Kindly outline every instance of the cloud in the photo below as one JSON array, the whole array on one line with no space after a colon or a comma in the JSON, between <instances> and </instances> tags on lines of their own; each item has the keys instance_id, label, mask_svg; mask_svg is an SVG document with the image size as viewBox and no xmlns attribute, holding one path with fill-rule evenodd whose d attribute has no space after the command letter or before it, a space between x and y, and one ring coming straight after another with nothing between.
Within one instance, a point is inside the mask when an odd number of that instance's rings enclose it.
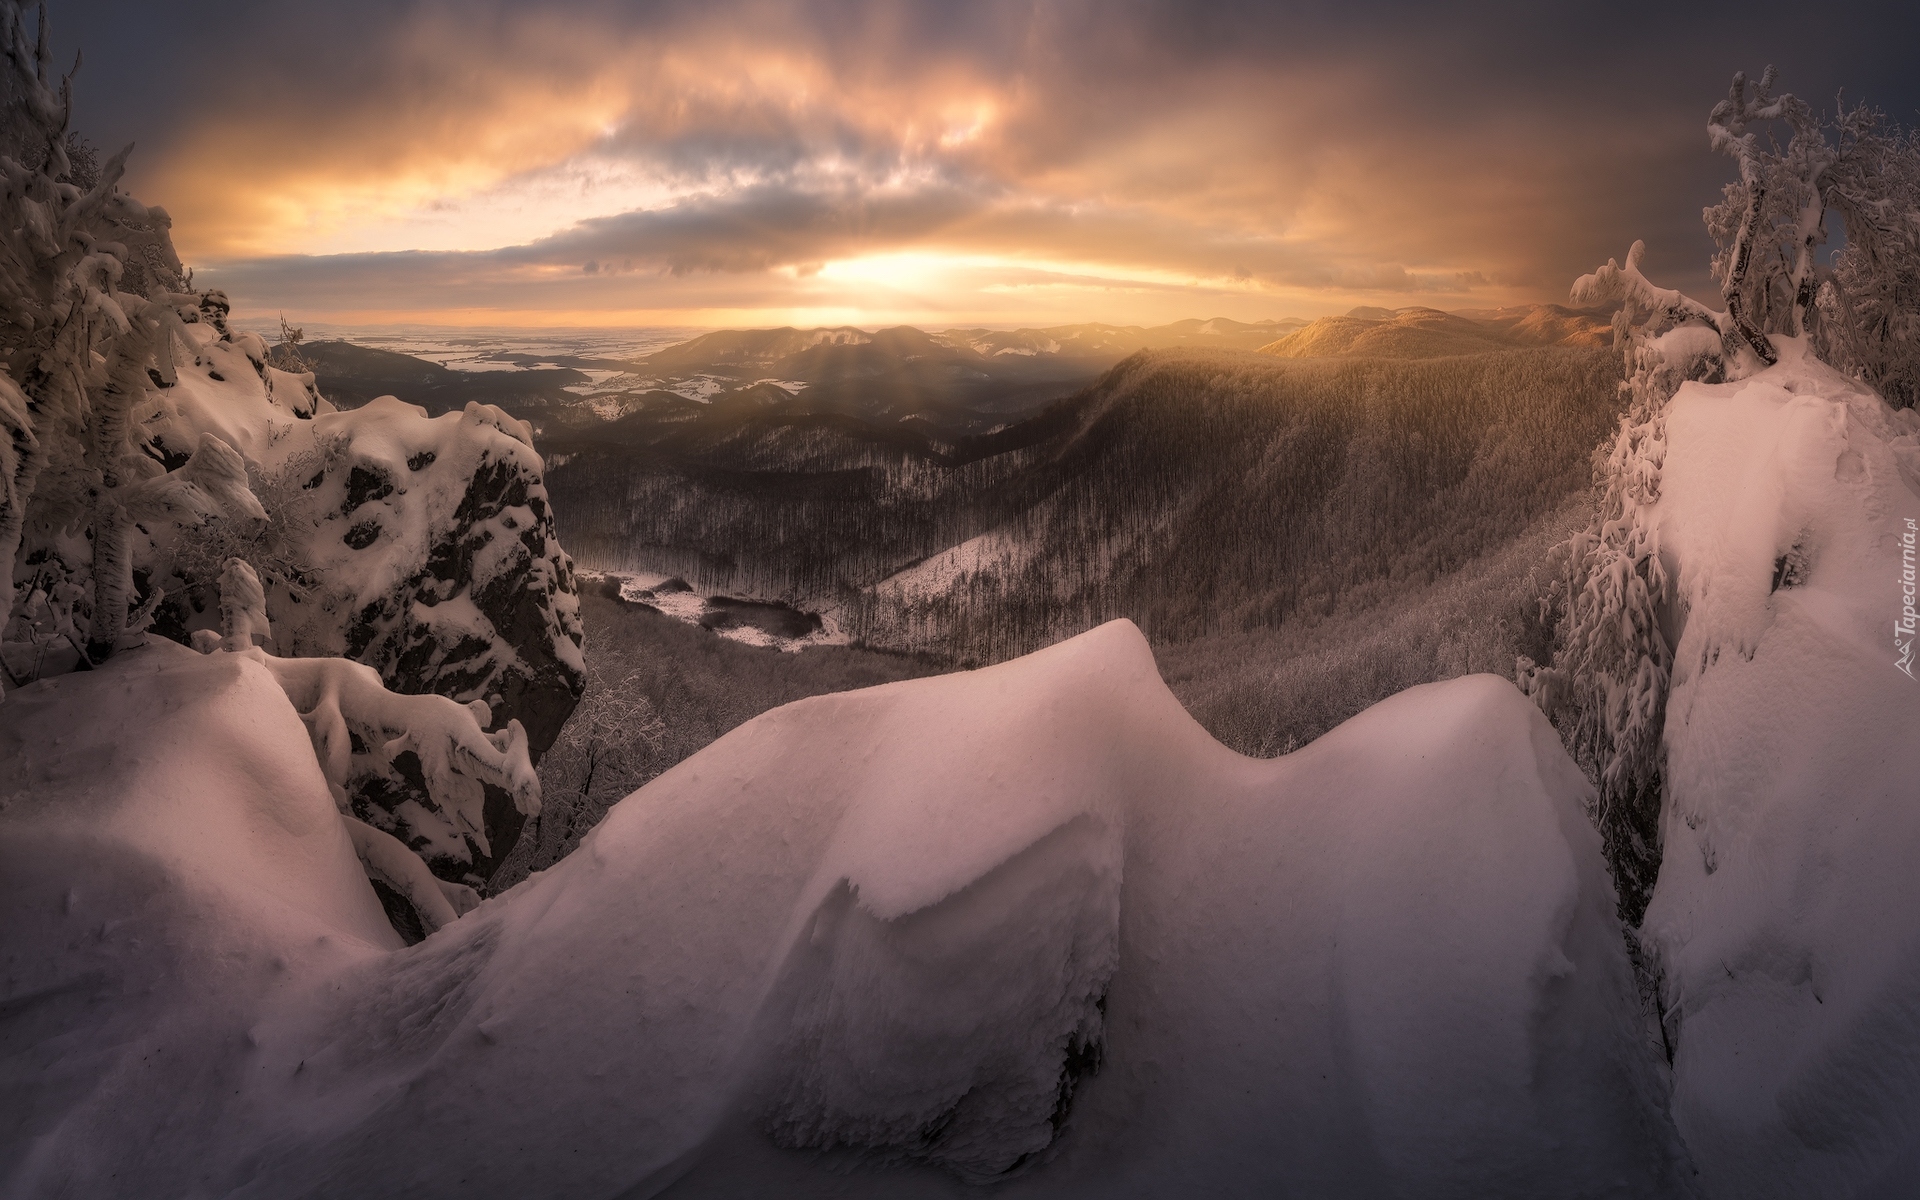
<instances>
[{"instance_id":1,"label":"cloud","mask_svg":"<svg viewBox=\"0 0 1920 1200\"><path fill-rule=\"evenodd\" d=\"M1914 18L1877 4L1810 26L1796 7L1745 6L1737 18L1642 6L1575 12L1534 5L1269 5L987 0L971 5L871 1L702 3L339 3L320 21L306 5L255 5L244 19L110 2L55 13L57 33L86 44L79 119L102 142L137 136L133 188L170 208L184 253L248 303L337 312L782 312L862 305L833 263L915 261L971 296L931 297L869 283L871 304L921 305L1108 304L1083 316L1127 319L1153 305L1210 300L1250 315L1474 295L1476 303L1563 298L1568 280L1642 236L1662 277L1701 289L1708 247L1696 216L1726 173L1704 147L1704 115L1733 69L1780 60L1788 87L1820 97L1842 82L1898 112L1920 106L1920 87L1893 48Z\"/></svg>"}]
</instances>

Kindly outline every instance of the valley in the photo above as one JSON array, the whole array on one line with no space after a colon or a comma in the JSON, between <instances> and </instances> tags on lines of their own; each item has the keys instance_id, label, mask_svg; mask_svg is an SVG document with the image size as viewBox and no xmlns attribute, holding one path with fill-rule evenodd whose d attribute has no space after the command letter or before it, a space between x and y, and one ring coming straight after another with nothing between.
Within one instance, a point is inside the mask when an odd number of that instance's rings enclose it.
<instances>
[{"instance_id":1,"label":"valley","mask_svg":"<svg viewBox=\"0 0 1920 1200\"><path fill-rule=\"evenodd\" d=\"M1123 616L1145 631L1173 692L1215 737L1246 754L1280 755L1406 686L1481 671L1510 676L1516 658L1550 653L1548 551L1588 520L1593 500L1588 454L1620 413L1619 370L1604 312L1544 305L1467 314L1369 308L1311 322L1185 321L1157 328L1087 325L1024 330L770 329L693 335L467 335L413 354L325 338L296 348L324 391L346 407L387 392L436 412L490 402L531 422L564 539L576 563L591 660L625 663L611 675L591 670L578 727L661 669L704 641L701 688L657 691L665 741L645 722L612 722L596 744L630 769L581 773L579 754L557 749L542 767L554 813L514 856L528 870L555 860L614 800L766 707L881 672L939 673L1006 661ZM793 681L769 692L760 682L774 664Z\"/></svg>"},{"instance_id":2,"label":"valley","mask_svg":"<svg viewBox=\"0 0 1920 1200\"><path fill-rule=\"evenodd\" d=\"M664 678L704 641L693 692L652 686L669 739L602 734L606 748L636 767L582 786L579 758L559 754L542 766L554 815L520 853L529 871L553 861L619 797L763 708L882 671L913 675L969 669L1016 657L1123 616L1145 631L1171 690L1216 739L1255 757L1287 753L1403 688L1480 671L1510 677L1517 658L1549 655L1551 549L1588 521L1594 500L1588 454L1619 415L1619 359L1607 348L1506 346L1471 355L1303 358L1243 349L1167 347L1137 351L1073 394L992 432L943 436L880 415L821 412L776 388L750 388L704 401L655 395L615 420L547 426L539 439L567 544L579 565L590 660L618 661L619 687L590 679L582 713L634 693L637 678ZM761 681L774 669L792 682L769 692Z\"/></svg>"}]
</instances>

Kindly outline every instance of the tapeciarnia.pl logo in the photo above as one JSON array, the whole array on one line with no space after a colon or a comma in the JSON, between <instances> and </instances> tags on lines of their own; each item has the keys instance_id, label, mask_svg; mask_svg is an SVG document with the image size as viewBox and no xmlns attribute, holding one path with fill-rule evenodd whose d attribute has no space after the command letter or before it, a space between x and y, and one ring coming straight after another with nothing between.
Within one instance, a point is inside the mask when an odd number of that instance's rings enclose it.
<instances>
[{"instance_id":1,"label":"tapeciarnia.pl logo","mask_svg":"<svg viewBox=\"0 0 1920 1200\"><path fill-rule=\"evenodd\" d=\"M1896 654L1895 666L1911 678L1915 678L1914 672L1916 644L1916 542L1917 522L1915 518L1906 518L1902 539L1902 569L1900 577L1902 609L1893 629Z\"/></svg>"}]
</instances>

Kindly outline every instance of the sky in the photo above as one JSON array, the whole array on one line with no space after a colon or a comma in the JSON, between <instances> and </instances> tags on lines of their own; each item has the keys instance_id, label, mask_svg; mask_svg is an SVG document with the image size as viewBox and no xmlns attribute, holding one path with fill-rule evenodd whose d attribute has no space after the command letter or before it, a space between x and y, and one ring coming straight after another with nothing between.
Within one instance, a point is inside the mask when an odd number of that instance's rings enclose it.
<instances>
[{"instance_id":1,"label":"sky","mask_svg":"<svg viewBox=\"0 0 1920 1200\"><path fill-rule=\"evenodd\" d=\"M1701 212L1732 170L1707 147L1705 117L1736 71L1779 65L1782 88L1829 107L1839 91L1920 125L1919 18L1897 4L1784 5L963 2L614 3L609 0L329 0L328 4L126 0L52 0L53 43L64 61L79 50L73 125L107 151L133 142L127 188L171 213L176 244L200 285L225 287L239 312L272 310L315 323L519 326L642 326L1155 324L1193 316L1258 320L1420 304L1457 311L1565 299L1572 279L1645 238L1655 279L1710 297Z\"/></svg>"}]
</instances>

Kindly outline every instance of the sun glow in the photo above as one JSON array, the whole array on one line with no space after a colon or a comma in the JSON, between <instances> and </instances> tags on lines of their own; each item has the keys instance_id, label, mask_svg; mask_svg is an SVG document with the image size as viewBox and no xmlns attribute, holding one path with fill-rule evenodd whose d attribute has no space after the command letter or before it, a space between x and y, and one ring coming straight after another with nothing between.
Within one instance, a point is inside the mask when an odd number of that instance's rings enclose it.
<instances>
[{"instance_id":1,"label":"sun glow","mask_svg":"<svg viewBox=\"0 0 1920 1200\"><path fill-rule=\"evenodd\" d=\"M1008 290L1024 287L1075 287L1095 290L1134 287L1182 287L1223 281L1202 279L1192 274L1106 262L1073 262L1014 255L928 251L903 251L860 256L826 263L813 275L821 280L838 284L867 286L902 294L933 293L957 289L982 289Z\"/></svg>"}]
</instances>

